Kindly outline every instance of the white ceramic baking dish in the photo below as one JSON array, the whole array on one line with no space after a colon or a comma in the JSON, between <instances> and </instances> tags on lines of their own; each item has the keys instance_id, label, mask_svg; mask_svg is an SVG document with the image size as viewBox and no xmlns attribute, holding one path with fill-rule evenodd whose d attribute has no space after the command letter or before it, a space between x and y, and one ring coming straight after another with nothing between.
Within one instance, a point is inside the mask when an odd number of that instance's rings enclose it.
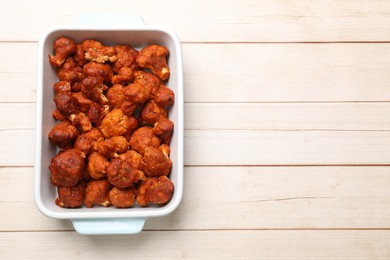
<instances>
[{"instance_id":1,"label":"white ceramic baking dish","mask_svg":"<svg viewBox=\"0 0 390 260\"><path fill-rule=\"evenodd\" d=\"M60 27L52 28L45 32L39 41L38 54L36 113L36 133L34 177L34 196L37 207L46 216L61 219L70 219L76 231L82 234L128 234L137 233L142 230L146 218L166 215L172 212L178 205L181 199L183 190L183 77L181 45L179 39L172 31L159 27L144 25L142 18L135 14L87 14L81 16L77 24L73 26ZM175 186L174 195L167 205L160 207L137 207L125 209L99 207L89 208L67 209L58 207L55 203L56 193L56 188L51 185L49 179L50 173L48 169L51 159L57 152L56 147L50 143L47 137L49 132L56 123L51 115L55 108L52 85L58 81L55 68L48 63L48 55L53 53L53 41L60 36L67 36L79 42L85 39L95 39L107 45L122 44L128 44L139 49L151 44L165 45L170 51L168 62L171 72L167 86L175 92L175 103L169 112L169 117L174 123L174 131L171 144L171 158L173 165L170 177Z\"/></svg>"}]
</instances>

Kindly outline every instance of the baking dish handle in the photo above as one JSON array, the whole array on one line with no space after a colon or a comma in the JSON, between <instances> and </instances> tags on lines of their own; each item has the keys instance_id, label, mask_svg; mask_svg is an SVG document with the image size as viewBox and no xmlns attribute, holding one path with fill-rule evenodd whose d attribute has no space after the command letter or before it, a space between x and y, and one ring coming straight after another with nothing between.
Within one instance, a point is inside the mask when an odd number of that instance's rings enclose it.
<instances>
[{"instance_id":1,"label":"baking dish handle","mask_svg":"<svg viewBox=\"0 0 390 260\"><path fill-rule=\"evenodd\" d=\"M72 219L73 226L78 233L85 235L98 235L121 234L135 234L140 232L143 228L145 222L145 218L125 218L121 219Z\"/></svg>"},{"instance_id":2,"label":"baking dish handle","mask_svg":"<svg viewBox=\"0 0 390 260\"><path fill-rule=\"evenodd\" d=\"M77 24L86 26L113 27L117 28L122 26L126 27L130 25L135 26L145 25L144 21L141 16L135 13L123 13L113 14L107 13L109 14L97 13L89 13L91 14L85 13L87 14L82 14L78 17Z\"/></svg>"}]
</instances>

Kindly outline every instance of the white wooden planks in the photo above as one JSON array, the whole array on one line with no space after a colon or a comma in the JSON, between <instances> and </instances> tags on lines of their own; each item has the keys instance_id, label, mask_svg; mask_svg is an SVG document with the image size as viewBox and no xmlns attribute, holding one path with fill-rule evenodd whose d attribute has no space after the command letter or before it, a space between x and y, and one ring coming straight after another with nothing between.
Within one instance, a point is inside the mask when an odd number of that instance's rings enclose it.
<instances>
[{"instance_id":1,"label":"white wooden planks","mask_svg":"<svg viewBox=\"0 0 390 260\"><path fill-rule=\"evenodd\" d=\"M185 113L185 124L184 128L187 130L257 130L280 131L284 130L327 131L390 131L390 104L385 102L311 103L300 103L185 103L184 107ZM13 130L28 129L33 130L35 127L35 103L0 103L0 114L3 116L2 129Z\"/></svg>"},{"instance_id":2,"label":"white wooden planks","mask_svg":"<svg viewBox=\"0 0 390 260\"><path fill-rule=\"evenodd\" d=\"M390 19L389 14L390 6L387 1L376 1L374 5L369 0L349 1L314 2L305 0L293 1L259 1L253 0L239 1L235 0L199 1L166 1L162 2L150 1L135 1L130 4L124 0L116 1L112 4L88 0L82 2L75 0L64 2L55 2L47 0L32 2L20 0L16 1L7 1L0 3L0 23L13 26L4 26L0 32L0 41L36 41L49 26L70 25L75 24L79 15L83 13L111 13L136 12L143 16L146 24L151 25L167 26L177 32L181 40L188 42L278 42L361 41L386 41L390 40L389 25Z\"/></svg>"},{"instance_id":3,"label":"white wooden planks","mask_svg":"<svg viewBox=\"0 0 390 260\"><path fill-rule=\"evenodd\" d=\"M390 109L387 103L287 103L241 104L221 103L187 103L186 107L185 126L185 165L339 165L390 164L387 154L389 154L390 121L388 116ZM32 166L34 155L34 103L7 103L0 105L0 113L3 117L3 127L0 133L0 145L7 148L0 151L0 166Z\"/></svg>"},{"instance_id":4,"label":"white wooden planks","mask_svg":"<svg viewBox=\"0 0 390 260\"><path fill-rule=\"evenodd\" d=\"M183 44L184 58L184 90L186 102L297 102L301 101L312 102L378 101L390 101L389 75L390 57L383 54L390 51L390 44L386 43L369 44L356 43L354 44ZM6 60L15 60L19 62L0 63L0 87L2 91L0 102L34 102L36 85L36 43L0 43L0 55ZM17 88L18 94L14 94Z\"/></svg>"},{"instance_id":5,"label":"white wooden planks","mask_svg":"<svg viewBox=\"0 0 390 260\"><path fill-rule=\"evenodd\" d=\"M221 165L299 165L381 165L390 164L388 155L390 151L390 132L381 132L331 131L327 132L317 131L278 131L234 130L185 130L185 146L184 153L185 164L189 166L204 165ZM6 130L0 132L0 146L9 148L0 151L0 166L33 166L34 153L34 130Z\"/></svg>"},{"instance_id":6,"label":"white wooden planks","mask_svg":"<svg viewBox=\"0 0 390 260\"><path fill-rule=\"evenodd\" d=\"M299 230L282 231L274 230L200 231L146 231L134 236L84 236L71 232L49 232L27 233L21 232L7 233L0 233L0 243L4 246L0 247L0 255L3 259L20 258L28 258L39 254L40 258L51 259L58 257L60 251L63 258L82 259L88 258L101 259L121 259L125 256L134 259L155 259L157 255L159 259L294 259L385 259L390 257L389 248L390 231L386 230Z\"/></svg>"},{"instance_id":7,"label":"white wooden planks","mask_svg":"<svg viewBox=\"0 0 390 260\"><path fill-rule=\"evenodd\" d=\"M214 230L283 229L377 229L390 226L388 215L388 206L390 195L388 184L390 180L387 167L185 167L184 196L179 208L168 216L148 219L144 230ZM33 169L21 167L11 168L0 168L0 200L3 210L1 214L0 231L32 231L73 230L70 221L47 218L38 211L33 200ZM28 213L29 218L24 217Z\"/></svg>"},{"instance_id":8,"label":"white wooden planks","mask_svg":"<svg viewBox=\"0 0 390 260\"><path fill-rule=\"evenodd\" d=\"M301 103L185 103L185 128L189 130L252 130L275 131L301 130L312 131L386 131L390 130L390 104L386 102L363 102L346 103L341 102L319 103Z\"/></svg>"},{"instance_id":9,"label":"white wooden planks","mask_svg":"<svg viewBox=\"0 0 390 260\"><path fill-rule=\"evenodd\" d=\"M29 1L0 1L0 55L3 61L0 65L0 215L0 259L29 258L52 259L58 256L72 258L113 258L174 259L178 258L201 259L231 258L242 259L389 259L389 168L389 105L390 96L389 79L390 4L386 1L338 1L316 2L303 0L295 1L220 1L153 1L131 2L119 0L108 3L91 0L59 2L45 0ZM69 221L49 219L37 211L32 198L32 176L33 168L36 43L43 31L51 25L74 25L81 12L139 12L147 24L166 26L174 30L183 42L185 77L185 193L182 203L175 212L165 217L147 219L145 231L135 236L109 236L87 237L76 234Z\"/></svg>"}]
</instances>

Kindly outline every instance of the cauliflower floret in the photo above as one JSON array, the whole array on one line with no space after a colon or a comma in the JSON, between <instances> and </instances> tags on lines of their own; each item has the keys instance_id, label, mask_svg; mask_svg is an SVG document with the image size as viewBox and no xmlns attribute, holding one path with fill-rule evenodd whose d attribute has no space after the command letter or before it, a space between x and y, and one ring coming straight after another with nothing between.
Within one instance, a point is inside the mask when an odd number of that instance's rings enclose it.
<instances>
[{"instance_id":1,"label":"cauliflower floret","mask_svg":"<svg viewBox=\"0 0 390 260\"><path fill-rule=\"evenodd\" d=\"M121 136L114 136L102 142L97 145L98 152L102 155L106 157L109 157L114 158L118 156L118 154L126 152L128 149L129 144L125 137Z\"/></svg>"},{"instance_id":2,"label":"cauliflower floret","mask_svg":"<svg viewBox=\"0 0 390 260\"><path fill-rule=\"evenodd\" d=\"M117 53L117 58L118 58L114 64L113 65L113 69L116 74L112 79L113 84L130 82L134 77L134 71L136 70L137 66L136 62L136 58L138 54L138 51L127 45L119 45L115 47L115 49Z\"/></svg>"},{"instance_id":3,"label":"cauliflower floret","mask_svg":"<svg viewBox=\"0 0 390 260\"><path fill-rule=\"evenodd\" d=\"M144 106L142 109L139 119L139 121L146 124L153 125L161 119L166 118L168 113L167 112L165 108L160 106L156 103L154 99L150 99Z\"/></svg>"},{"instance_id":4,"label":"cauliflower floret","mask_svg":"<svg viewBox=\"0 0 390 260\"><path fill-rule=\"evenodd\" d=\"M147 178L141 182L141 183L138 187L137 191L137 195L136 202L141 206L146 206L149 204L156 204L160 205L168 202L171 198L173 194L174 188L173 184L168 177L164 176L159 177Z\"/></svg>"},{"instance_id":5,"label":"cauliflower floret","mask_svg":"<svg viewBox=\"0 0 390 260\"><path fill-rule=\"evenodd\" d=\"M171 139L174 127L174 126L173 122L166 118L161 118L160 120L156 122L153 129L156 135L161 139L162 143L169 144L170 144Z\"/></svg>"},{"instance_id":6,"label":"cauliflower floret","mask_svg":"<svg viewBox=\"0 0 390 260\"><path fill-rule=\"evenodd\" d=\"M78 131L76 127L71 124L68 120L64 120L59 123L49 132L48 137L50 141L54 143L62 150L64 150L72 148L74 142L78 136Z\"/></svg>"},{"instance_id":7,"label":"cauliflower floret","mask_svg":"<svg viewBox=\"0 0 390 260\"><path fill-rule=\"evenodd\" d=\"M72 123L75 126L83 132L87 132L91 130L92 129L92 125L87 115L86 115L82 112L80 112L76 114L72 114L68 117L69 119Z\"/></svg>"},{"instance_id":8,"label":"cauliflower floret","mask_svg":"<svg viewBox=\"0 0 390 260\"><path fill-rule=\"evenodd\" d=\"M82 133L77 139L74 145L74 148L80 149L83 153L86 156L92 152L96 152L98 143L102 142L104 141L104 137L99 129L95 127L93 127L90 131Z\"/></svg>"},{"instance_id":9,"label":"cauliflower floret","mask_svg":"<svg viewBox=\"0 0 390 260\"><path fill-rule=\"evenodd\" d=\"M135 202L135 191L133 187L124 188L120 188L114 187L109 193L109 197L112 204L118 208L127 208L132 207Z\"/></svg>"},{"instance_id":10,"label":"cauliflower floret","mask_svg":"<svg viewBox=\"0 0 390 260\"><path fill-rule=\"evenodd\" d=\"M80 181L76 186L68 187L58 187L58 196L56 200L55 201L56 205L57 205L64 208L77 208L82 206L83 204L84 199L86 190L86 184L84 181Z\"/></svg>"},{"instance_id":11,"label":"cauliflower floret","mask_svg":"<svg viewBox=\"0 0 390 260\"><path fill-rule=\"evenodd\" d=\"M82 70L84 77L99 77L103 78L103 82L107 84L111 82L111 79L113 75L112 67L108 64L103 64L92 61L87 63L83 66Z\"/></svg>"},{"instance_id":12,"label":"cauliflower floret","mask_svg":"<svg viewBox=\"0 0 390 260\"><path fill-rule=\"evenodd\" d=\"M113 108L120 108L122 105L125 99L124 92L123 94L124 86L125 85L119 84L115 84L107 90L106 96L108 100L109 105Z\"/></svg>"},{"instance_id":13,"label":"cauliflower floret","mask_svg":"<svg viewBox=\"0 0 390 260\"><path fill-rule=\"evenodd\" d=\"M165 86L166 85L160 85L159 89L158 90L154 95L153 97L156 102L159 106L164 107L173 105L175 97L173 91Z\"/></svg>"},{"instance_id":14,"label":"cauliflower floret","mask_svg":"<svg viewBox=\"0 0 390 260\"><path fill-rule=\"evenodd\" d=\"M139 153L134 150L129 150L124 153L120 154L119 153L119 158L120 158L130 164L130 166L136 169L141 170L142 170L142 164L143 158Z\"/></svg>"},{"instance_id":15,"label":"cauliflower floret","mask_svg":"<svg viewBox=\"0 0 390 260\"><path fill-rule=\"evenodd\" d=\"M110 62L114 62L117 60L115 48L111 46L105 46L100 43L100 42L93 40L84 40L81 45L85 53L85 59L98 62L99 63L104 63L108 61Z\"/></svg>"},{"instance_id":16,"label":"cauliflower floret","mask_svg":"<svg viewBox=\"0 0 390 260\"><path fill-rule=\"evenodd\" d=\"M86 169L90 177L94 179L98 179L105 178L107 175L107 168L109 164L109 162L106 157L97 152L92 152L88 157L88 161Z\"/></svg>"},{"instance_id":17,"label":"cauliflower floret","mask_svg":"<svg viewBox=\"0 0 390 260\"><path fill-rule=\"evenodd\" d=\"M131 137L129 142L131 149L135 150L142 155L144 155L145 149L150 146L154 147L158 147L160 144L160 139L156 136L154 131L152 127L147 126L143 126L134 131L134 132Z\"/></svg>"},{"instance_id":18,"label":"cauliflower floret","mask_svg":"<svg viewBox=\"0 0 390 260\"><path fill-rule=\"evenodd\" d=\"M58 68L57 73L58 77L60 81L66 81L72 83L70 84L74 84L77 82L81 81L83 78L83 69L79 66L76 63L73 57L69 56L65 61L62 65L62 66Z\"/></svg>"},{"instance_id":19,"label":"cauliflower floret","mask_svg":"<svg viewBox=\"0 0 390 260\"><path fill-rule=\"evenodd\" d=\"M136 60L138 65L142 68L149 69L152 73L158 77L163 80L167 80L170 76L170 72L169 68L167 64L167 56L169 55L169 51L166 47L157 45L151 45L142 49L138 55Z\"/></svg>"},{"instance_id":20,"label":"cauliflower floret","mask_svg":"<svg viewBox=\"0 0 390 260\"><path fill-rule=\"evenodd\" d=\"M76 185L83 177L82 173L84 169L84 159L81 150L77 149L70 149L59 153L53 157L49 166L50 174L51 172L50 179L51 183L55 186L61 187L70 187Z\"/></svg>"},{"instance_id":21,"label":"cauliflower floret","mask_svg":"<svg viewBox=\"0 0 390 260\"><path fill-rule=\"evenodd\" d=\"M54 41L53 47L55 52L55 56L51 55L49 55L49 60L50 64L56 67L60 67L65 61L68 57L74 53L76 53L77 49L76 43L71 39L64 37L60 37Z\"/></svg>"},{"instance_id":22,"label":"cauliflower floret","mask_svg":"<svg viewBox=\"0 0 390 260\"><path fill-rule=\"evenodd\" d=\"M168 155L164 153L162 149L158 148L150 147L145 148L145 153L143 159L143 170L146 176L151 177L163 176L164 175L166 176L170 174L172 166L172 162L168 156Z\"/></svg>"},{"instance_id":23,"label":"cauliflower floret","mask_svg":"<svg viewBox=\"0 0 390 260\"><path fill-rule=\"evenodd\" d=\"M93 207L95 205L100 205L106 207L110 207L111 203L109 199L109 191L111 190L111 186L109 182L105 179L101 179L103 180L92 180L87 184L86 193L84 201L85 206L89 208Z\"/></svg>"},{"instance_id":24,"label":"cauliflower floret","mask_svg":"<svg viewBox=\"0 0 390 260\"><path fill-rule=\"evenodd\" d=\"M121 188L125 188L129 187L143 179L144 179L144 173L141 171L134 168L127 162L119 158L114 158L111 162L107 169L107 173L108 181L113 185L116 187Z\"/></svg>"},{"instance_id":25,"label":"cauliflower floret","mask_svg":"<svg viewBox=\"0 0 390 260\"><path fill-rule=\"evenodd\" d=\"M54 93L57 94L62 92L69 93L71 92L71 84L69 82L65 81L58 81L60 82L56 82L53 86Z\"/></svg>"},{"instance_id":26,"label":"cauliflower floret","mask_svg":"<svg viewBox=\"0 0 390 260\"><path fill-rule=\"evenodd\" d=\"M82 82L81 91L84 97L92 100L99 103L99 104L104 105L108 103L108 101L106 97L103 93L107 88L107 86L103 84L103 78L101 77L95 77L89 76L85 78L84 78Z\"/></svg>"},{"instance_id":27,"label":"cauliflower floret","mask_svg":"<svg viewBox=\"0 0 390 260\"><path fill-rule=\"evenodd\" d=\"M68 116L79 112L79 104L77 98L76 98L72 95L70 93L60 92L52 99L55 103L57 108L63 115Z\"/></svg>"},{"instance_id":28,"label":"cauliflower floret","mask_svg":"<svg viewBox=\"0 0 390 260\"><path fill-rule=\"evenodd\" d=\"M136 118L125 115L121 109L117 108L110 112L103 118L99 127L105 138L110 138L113 136L125 136L127 140L133 131L138 127L138 123Z\"/></svg>"}]
</instances>

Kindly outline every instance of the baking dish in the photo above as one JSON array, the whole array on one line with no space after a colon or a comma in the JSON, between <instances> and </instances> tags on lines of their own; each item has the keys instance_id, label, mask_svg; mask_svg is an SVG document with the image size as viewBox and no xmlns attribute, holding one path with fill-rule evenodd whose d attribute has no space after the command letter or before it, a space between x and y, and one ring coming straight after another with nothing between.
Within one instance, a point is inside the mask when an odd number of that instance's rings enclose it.
<instances>
[{"instance_id":1,"label":"baking dish","mask_svg":"<svg viewBox=\"0 0 390 260\"><path fill-rule=\"evenodd\" d=\"M34 199L39 210L46 216L61 219L70 219L76 231L82 234L128 234L137 233L142 230L146 218L166 215L170 213L179 205L183 191L183 75L181 46L178 37L171 31L164 28L144 25L142 18L136 14L87 14L80 16L77 25L51 28L42 35L38 47L37 91L36 104L36 132L34 178ZM80 43L83 39L95 39L107 45L124 44L129 44L135 48L139 49L151 44L157 44L166 46L170 52L168 63L172 74L166 85L175 92L175 103L169 111L169 119L174 122L174 131L171 143L171 158L173 165L170 177L175 186L173 197L166 205L158 207L136 207L125 209L120 209L113 207L106 208L102 207L70 209L60 208L55 204L56 188L50 184L49 178L50 174L48 167L51 159L58 151L54 145L50 143L47 137L49 132L56 123L51 114L56 109L53 100L53 84L58 81L55 68L48 63L48 55L53 53L53 41L61 36L67 36Z\"/></svg>"}]
</instances>

